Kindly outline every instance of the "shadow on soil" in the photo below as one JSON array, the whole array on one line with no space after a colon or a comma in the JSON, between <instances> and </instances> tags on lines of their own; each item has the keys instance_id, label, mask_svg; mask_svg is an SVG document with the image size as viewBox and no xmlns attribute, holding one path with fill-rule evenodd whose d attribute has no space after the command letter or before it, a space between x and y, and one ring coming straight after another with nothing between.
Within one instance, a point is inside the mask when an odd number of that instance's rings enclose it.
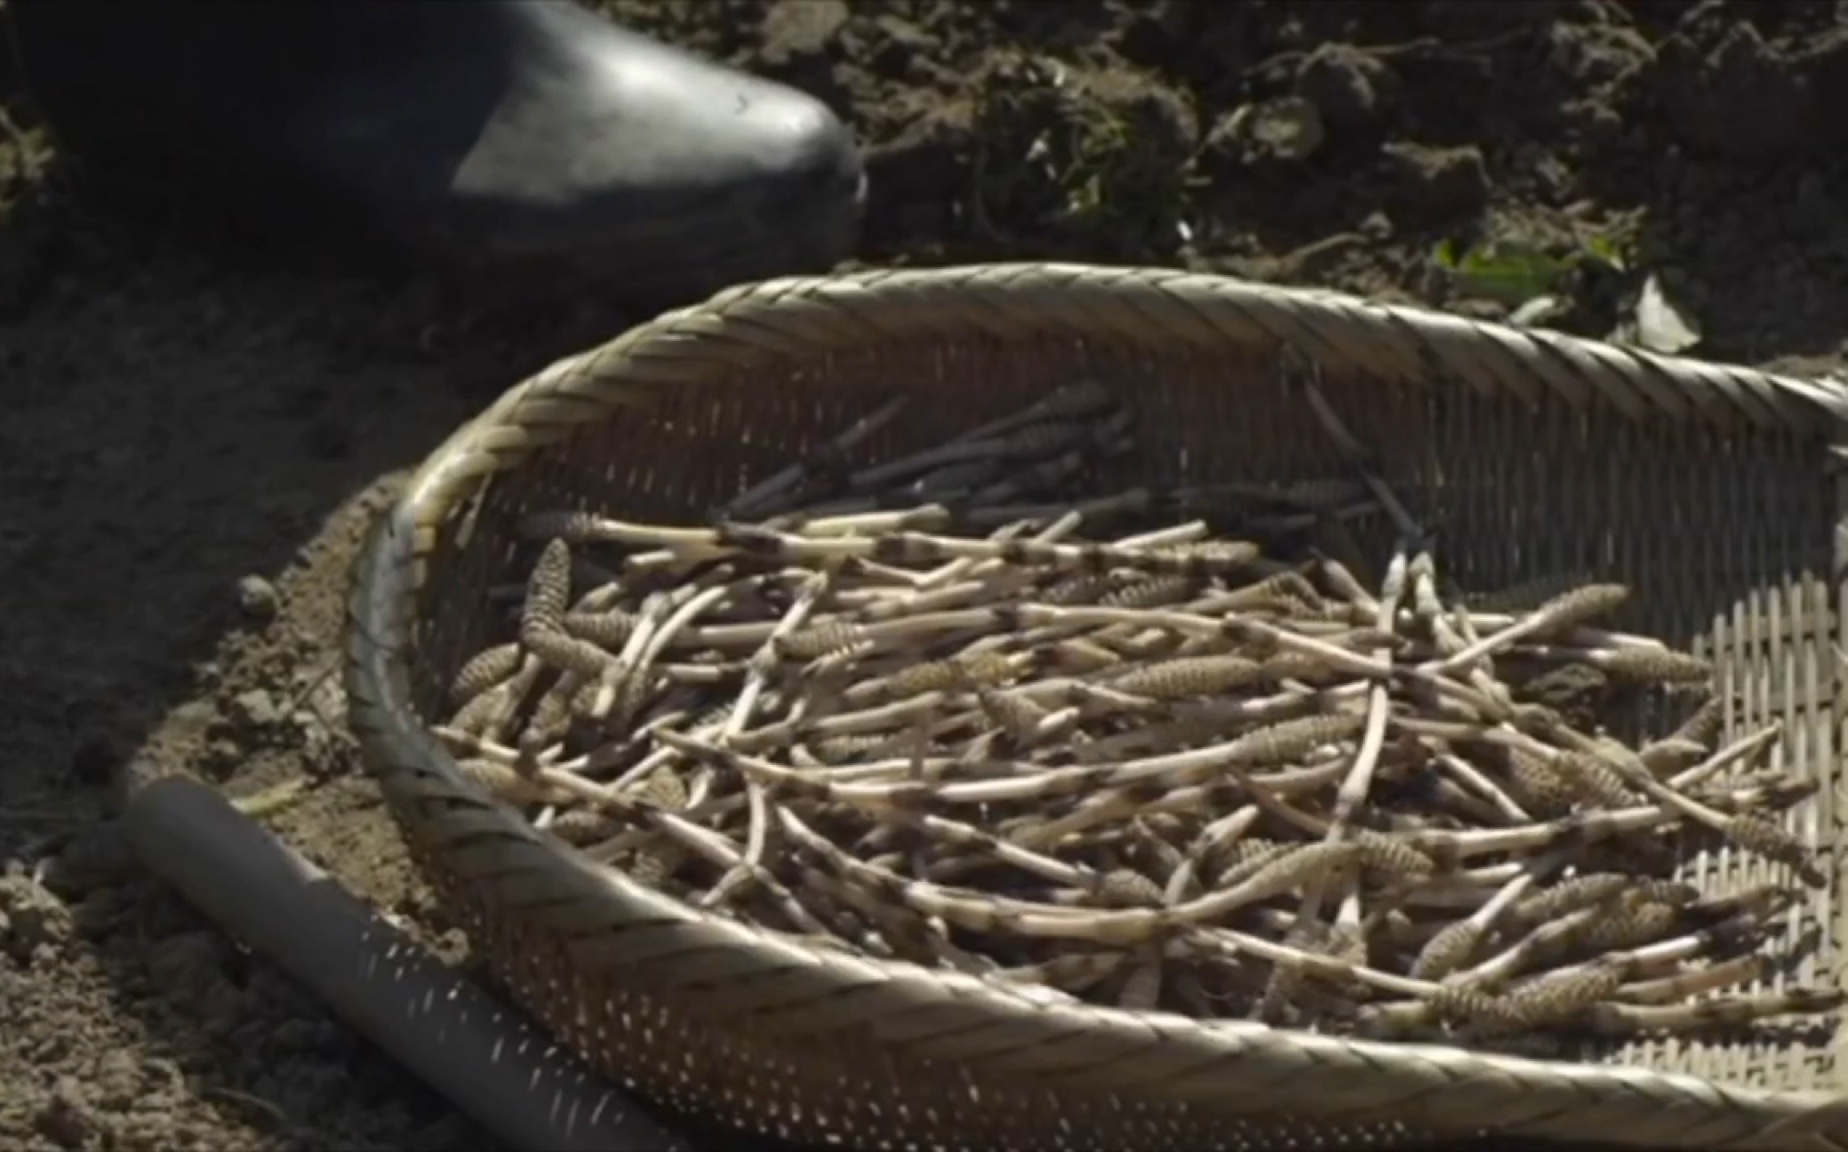
<instances>
[{"instance_id":1,"label":"shadow on soil","mask_svg":"<svg viewBox=\"0 0 1848 1152\"><path fill-rule=\"evenodd\" d=\"M225 1115L304 1147L479 1147L482 1137L409 1076L350 1034L273 968L235 947L133 867L110 815L124 771L188 771L240 794L305 772L334 781L276 823L311 822L309 852L384 908L423 913L422 898L342 735L333 652L348 561L361 531L407 469L496 394L552 359L618 333L644 314L592 305L484 313L397 269L310 244L255 249L243 233L217 234L197 209L76 195L55 165L0 229L0 371L7 416L0 424L0 689L0 857L47 861L43 879L69 911L27 908L10 892L11 948L24 966L71 963L116 1001L127 1027ZM37 1116L39 1134L85 1142L94 1084ZM58 1038L82 1020L34 1017L64 1008L20 1000L25 1026Z\"/></svg>"}]
</instances>

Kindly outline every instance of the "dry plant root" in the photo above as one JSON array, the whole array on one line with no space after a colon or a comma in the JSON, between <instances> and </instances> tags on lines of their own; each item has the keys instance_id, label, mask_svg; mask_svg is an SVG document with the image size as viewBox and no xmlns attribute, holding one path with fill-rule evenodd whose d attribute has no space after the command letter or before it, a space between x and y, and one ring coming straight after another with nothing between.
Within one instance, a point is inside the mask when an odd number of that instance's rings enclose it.
<instances>
[{"instance_id":1,"label":"dry plant root","mask_svg":"<svg viewBox=\"0 0 1848 1152\"><path fill-rule=\"evenodd\" d=\"M1837 1011L1841 993L1765 984L1802 884L1821 883L1794 815L1816 786L1781 770L1777 729L1721 735L1726 701L1711 699L1679 728L1626 744L1612 693L1579 701L1608 726L1580 729L1547 702L1547 678L1576 667L1591 685L1687 689L1712 673L1698 657L1607 624L1631 590L1608 582L1552 584L1520 609L1445 593L1437 554L1311 381L1307 395L1359 477L1134 490L1073 502L1062 494L1129 446L1130 422L1107 388L1083 384L939 446L899 459L863 460L862 445L903 407L886 403L795 467L764 480L702 525L650 525L594 513L533 512L524 522L532 557L507 634L457 670L441 735L468 776L592 859L706 910L841 950L963 972L1053 998L1363 1035L1530 1049L1626 1037L1768 1029ZM1765 862L1773 881L1745 892L1708 894L1656 874L1656 862L1720 848ZM1373 578L1305 547L1320 524L1374 519L1401 541Z\"/></svg>"}]
</instances>

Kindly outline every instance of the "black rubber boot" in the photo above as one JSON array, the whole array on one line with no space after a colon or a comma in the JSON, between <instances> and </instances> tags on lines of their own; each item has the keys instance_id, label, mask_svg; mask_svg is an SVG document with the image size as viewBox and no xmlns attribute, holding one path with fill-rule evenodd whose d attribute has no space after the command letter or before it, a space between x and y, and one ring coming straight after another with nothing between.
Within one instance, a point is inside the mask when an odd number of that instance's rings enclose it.
<instances>
[{"instance_id":1,"label":"black rubber boot","mask_svg":"<svg viewBox=\"0 0 1848 1152\"><path fill-rule=\"evenodd\" d=\"M521 285L542 293L583 287L650 302L699 296L735 282L825 268L848 254L856 236L864 183L851 133L823 104L798 91L708 62L612 24L566 0L12 0L10 6L29 91L58 137L88 165L158 173L274 229L297 227L296 213L355 226L479 281Z\"/></svg>"}]
</instances>

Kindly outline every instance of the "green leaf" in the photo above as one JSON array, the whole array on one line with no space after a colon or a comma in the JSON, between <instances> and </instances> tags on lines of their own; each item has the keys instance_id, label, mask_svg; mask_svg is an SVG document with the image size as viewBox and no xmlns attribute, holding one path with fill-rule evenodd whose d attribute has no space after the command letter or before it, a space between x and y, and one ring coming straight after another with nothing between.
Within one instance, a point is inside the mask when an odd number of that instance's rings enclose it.
<instances>
[{"instance_id":1,"label":"green leaf","mask_svg":"<svg viewBox=\"0 0 1848 1152\"><path fill-rule=\"evenodd\" d=\"M1585 253L1615 271L1622 272L1627 270L1627 263L1619 241L1607 236L1594 236L1585 243Z\"/></svg>"},{"instance_id":2,"label":"green leaf","mask_svg":"<svg viewBox=\"0 0 1848 1152\"><path fill-rule=\"evenodd\" d=\"M1516 242L1491 243L1472 248L1458 259L1447 241L1434 255L1437 262L1451 273L1458 288L1468 295L1490 299L1514 306L1550 292L1572 268L1572 261L1553 256L1537 247Z\"/></svg>"}]
</instances>

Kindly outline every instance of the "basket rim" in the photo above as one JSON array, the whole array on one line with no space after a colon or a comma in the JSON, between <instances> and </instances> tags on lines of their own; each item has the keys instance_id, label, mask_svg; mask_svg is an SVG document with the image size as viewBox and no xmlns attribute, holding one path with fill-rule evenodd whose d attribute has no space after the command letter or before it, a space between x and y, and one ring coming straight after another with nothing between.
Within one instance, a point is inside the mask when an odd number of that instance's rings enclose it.
<instances>
[{"instance_id":1,"label":"basket rim","mask_svg":"<svg viewBox=\"0 0 1848 1152\"><path fill-rule=\"evenodd\" d=\"M1210 1022L1048 1002L971 977L825 951L698 911L591 862L502 806L465 778L411 706L407 659L414 600L438 526L495 475L519 468L534 452L619 409L646 404L652 391L767 357L817 354L882 340L1018 335L1048 328L1189 345L1291 343L1403 380L1459 382L1531 399L1548 392L1634 419L1711 420L1839 442L1848 419L1848 386L1699 361L1348 296L1161 269L1051 264L994 264L780 279L736 287L549 366L504 394L432 452L373 528L356 563L348 599L345 672L350 724L402 830L473 885L469 893L499 915L568 941L580 933L557 911L562 898L595 912L577 922L616 925L654 935L738 951L787 990L764 995L804 1001L761 1034L796 1044L834 1027L866 1031L898 1053L943 1053L953 1030L957 1059L972 1071L1040 1076L1055 1089L1069 1062L1022 1055L1021 1040L1036 1037L1046 1049L1077 1032L1113 1051L1104 1063L1123 1068L1157 1054L1173 1075L1136 1078L1138 1091L1235 1114L1283 1111L1328 1122L1400 1120L1447 1130L1594 1140L1633 1136L1639 1145L1743 1148L1848 1147L1848 1093L1759 1088L1634 1067L1548 1062L1445 1047L1335 1038L1244 1022ZM1015 1040L971 1054L966 1013L935 1032L918 1024L918 1010L954 1001ZM812 1008L828 996L852 997L854 1009L826 1022ZM496 874L518 871L520 884L495 884ZM882 1021L910 1010L902 1031Z\"/></svg>"}]
</instances>

